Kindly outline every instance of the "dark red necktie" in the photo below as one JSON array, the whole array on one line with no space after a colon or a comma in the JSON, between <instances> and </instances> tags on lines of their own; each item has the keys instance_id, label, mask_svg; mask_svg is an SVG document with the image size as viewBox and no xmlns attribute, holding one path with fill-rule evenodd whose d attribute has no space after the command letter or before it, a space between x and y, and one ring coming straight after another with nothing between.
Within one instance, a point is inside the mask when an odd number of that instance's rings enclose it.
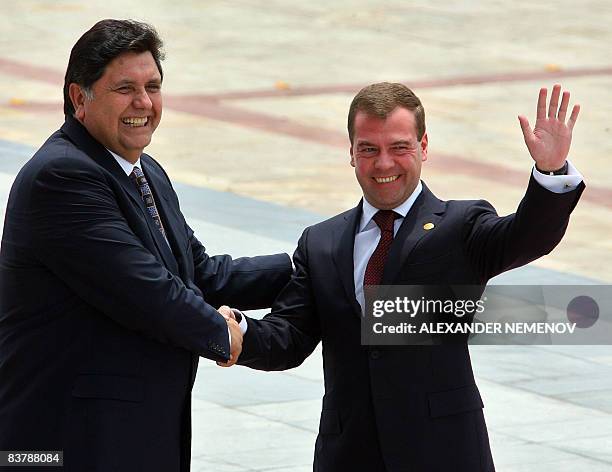
<instances>
[{"instance_id":1,"label":"dark red necktie","mask_svg":"<svg viewBox=\"0 0 612 472\"><path fill-rule=\"evenodd\" d=\"M379 285L382 279L383 272L385 263L387 259L390 247L393 241L394 231L394 223L395 219L401 216L391 210L380 210L374 215L373 219L379 227L381 232L381 237L375 250L369 260L366 269L364 279L364 286L373 285Z\"/></svg>"}]
</instances>

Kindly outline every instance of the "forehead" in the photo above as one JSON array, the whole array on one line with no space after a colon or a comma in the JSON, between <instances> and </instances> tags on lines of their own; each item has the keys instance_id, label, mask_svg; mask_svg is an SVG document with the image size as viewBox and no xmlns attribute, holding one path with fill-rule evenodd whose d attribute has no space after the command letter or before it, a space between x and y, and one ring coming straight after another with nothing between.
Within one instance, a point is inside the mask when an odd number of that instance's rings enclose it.
<instances>
[{"instance_id":1,"label":"forehead","mask_svg":"<svg viewBox=\"0 0 612 472\"><path fill-rule=\"evenodd\" d=\"M389 114L386 118L382 118L368 114L362 111L356 113L354 125L354 136L355 140L360 139L369 140L385 138L400 139L412 139L416 140L417 133L414 112L405 108L398 107Z\"/></svg>"},{"instance_id":2,"label":"forehead","mask_svg":"<svg viewBox=\"0 0 612 472\"><path fill-rule=\"evenodd\" d=\"M156 63L150 51L147 51L139 53L129 52L121 54L112 60L106 67L101 79L108 79L114 81L126 80L135 81L148 81L156 79L161 80L161 76Z\"/></svg>"}]
</instances>

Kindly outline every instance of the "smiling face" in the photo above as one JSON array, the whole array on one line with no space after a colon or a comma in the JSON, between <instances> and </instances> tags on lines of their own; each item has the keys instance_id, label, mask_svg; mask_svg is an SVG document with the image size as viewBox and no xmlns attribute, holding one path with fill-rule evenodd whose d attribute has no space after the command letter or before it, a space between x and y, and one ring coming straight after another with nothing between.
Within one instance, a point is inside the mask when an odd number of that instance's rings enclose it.
<instances>
[{"instance_id":1,"label":"smiling face","mask_svg":"<svg viewBox=\"0 0 612 472\"><path fill-rule=\"evenodd\" d=\"M80 86L74 83L70 84L70 95L76 111L74 116L82 123L93 137L108 149L133 163L140 157L145 147L150 143L152 135L159 123L162 112L161 75L150 51L139 53L123 53L108 64L101 78L94 83L91 89L93 97L88 98Z\"/></svg>"},{"instance_id":2,"label":"smiling face","mask_svg":"<svg viewBox=\"0 0 612 472\"><path fill-rule=\"evenodd\" d=\"M395 208L401 204L412 194L420 178L422 162L427 159L427 133L418 142L414 113L406 108L398 107L389 114L385 119L370 115L360 111L355 114L353 142L351 148L351 164L355 169L356 176L367 201L378 209L389 210Z\"/></svg>"}]
</instances>

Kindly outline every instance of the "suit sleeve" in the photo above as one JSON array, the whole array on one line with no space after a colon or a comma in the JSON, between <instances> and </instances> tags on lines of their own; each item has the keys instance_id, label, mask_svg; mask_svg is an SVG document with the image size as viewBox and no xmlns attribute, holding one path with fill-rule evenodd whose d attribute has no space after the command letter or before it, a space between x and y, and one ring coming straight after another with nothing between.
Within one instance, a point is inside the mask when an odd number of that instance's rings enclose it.
<instances>
[{"instance_id":1,"label":"suit sleeve","mask_svg":"<svg viewBox=\"0 0 612 472\"><path fill-rule=\"evenodd\" d=\"M237 363L254 369L270 371L284 370L299 366L313 351L321 338L320 325L315 303L309 274L307 248L308 228L299 240L294 256L295 271L290 281L273 304L271 313L260 320L247 318L248 328L243 341L243 349Z\"/></svg>"},{"instance_id":2,"label":"suit sleeve","mask_svg":"<svg viewBox=\"0 0 612 472\"><path fill-rule=\"evenodd\" d=\"M504 217L499 217L493 207L487 201L479 201L467 208L465 217L464 236L468 257L480 278L481 283L503 272L526 264L552 251L562 239L568 225L570 215L577 203L585 185L581 182L575 190L561 194L555 193L544 188L531 177L527 191L515 213Z\"/></svg>"},{"instance_id":3,"label":"suit sleeve","mask_svg":"<svg viewBox=\"0 0 612 472\"><path fill-rule=\"evenodd\" d=\"M73 159L54 159L39 171L32 185L30 214L24 219L30 227L26 234L33 238L32 244L41 262L75 292L81 299L126 328L137 331L150 338L180 347L214 360L227 360L229 356L229 342L226 322L216 310L165 268L141 243L133 233L122 214L106 177L101 170Z\"/></svg>"},{"instance_id":4,"label":"suit sleeve","mask_svg":"<svg viewBox=\"0 0 612 472\"><path fill-rule=\"evenodd\" d=\"M279 293L289 280L292 273L291 260L287 254L282 254L232 259L229 255L208 256L203 246L194 235L192 230L188 226L188 235L192 250L195 273L194 282L202 291L207 302L214 306L228 305L243 310L266 308L270 307Z\"/></svg>"}]
</instances>

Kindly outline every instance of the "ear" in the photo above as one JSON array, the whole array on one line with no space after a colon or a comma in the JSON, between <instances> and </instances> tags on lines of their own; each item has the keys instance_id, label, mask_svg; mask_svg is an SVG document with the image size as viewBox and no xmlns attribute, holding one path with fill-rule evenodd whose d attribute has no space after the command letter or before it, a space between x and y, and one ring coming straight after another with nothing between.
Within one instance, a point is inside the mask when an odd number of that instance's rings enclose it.
<instances>
[{"instance_id":1,"label":"ear","mask_svg":"<svg viewBox=\"0 0 612 472\"><path fill-rule=\"evenodd\" d=\"M69 96L75 110L74 116L78 121L82 122L84 118L85 114L84 104L86 99L85 95L82 90L81 86L75 83L70 83L69 88Z\"/></svg>"},{"instance_id":2,"label":"ear","mask_svg":"<svg viewBox=\"0 0 612 472\"><path fill-rule=\"evenodd\" d=\"M355 159L353 153L353 148L351 145L350 150L350 165L353 167L355 167Z\"/></svg>"},{"instance_id":3,"label":"ear","mask_svg":"<svg viewBox=\"0 0 612 472\"><path fill-rule=\"evenodd\" d=\"M428 142L428 138L427 133L424 133L424 134L420 142L421 150L421 158L422 162L427 160Z\"/></svg>"}]
</instances>

